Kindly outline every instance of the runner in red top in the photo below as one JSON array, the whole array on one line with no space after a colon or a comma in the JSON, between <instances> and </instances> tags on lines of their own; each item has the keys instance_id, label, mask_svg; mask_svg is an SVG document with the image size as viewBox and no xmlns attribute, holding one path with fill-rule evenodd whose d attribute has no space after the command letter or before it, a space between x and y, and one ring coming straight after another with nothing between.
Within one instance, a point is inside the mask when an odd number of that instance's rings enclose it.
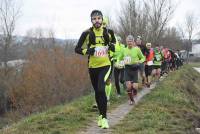
<instances>
[{"instance_id":1,"label":"runner in red top","mask_svg":"<svg viewBox=\"0 0 200 134\"><path fill-rule=\"evenodd\" d=\"M151 43L147 43L146 46L148 50L146 54L145 52L146 59L145 64L145 71L146 81L146 85L149 89L151 83L152 75L152 68L154 56L154 51L152 47L151 49Z\"/></svg>"}]
</instances>

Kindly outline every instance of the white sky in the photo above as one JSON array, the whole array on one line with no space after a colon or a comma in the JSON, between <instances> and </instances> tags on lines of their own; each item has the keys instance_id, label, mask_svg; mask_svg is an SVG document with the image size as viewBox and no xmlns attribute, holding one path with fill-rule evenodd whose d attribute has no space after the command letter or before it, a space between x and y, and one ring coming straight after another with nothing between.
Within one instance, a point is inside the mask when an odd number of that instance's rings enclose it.
<instances>
[{"instance_id":1,"label":"white sky","mask_svg":"<svg viewBox=\"0 0 200 134\"><path fill-rule=\"evenodd\" d=\"M170 25L175 25L180 24L180 23L185 21L185 16L187 13L188 11L189 13L193 12L195 16L197 16L200 21L200 7L199 9L200 4L200 0L174 0L177 1L178 5L177 3L177 8L173 17L170 23Z\"/></svg>"},{"instance_id":2,"label":"white sky","mask_svg":"<svg viewBox=\"0 0 200 134\"><path fill-rule=\"evenodd\" d=\"M126 2L126 0L22 0L23 2L21 9L22 10L22 14L17 23L16 29L15 33L21 35L25 35L27 30L36 28L40 27L46 29L52 28L55 32L56 38L79 38L81 32L91 26L90 17L90 13L93 9L97 9L102 10L104 14L108 14L112 17L116 17L118 12L119 14L120 3ZM200 0L176 0L181 1L180 2L171 22L170 21L170 26L176 25L182 21L183 21L185 13L189 11L195 12L196 15L200 16L200 10L199 6L200 4Z\"/></svg>"}]
</instances>

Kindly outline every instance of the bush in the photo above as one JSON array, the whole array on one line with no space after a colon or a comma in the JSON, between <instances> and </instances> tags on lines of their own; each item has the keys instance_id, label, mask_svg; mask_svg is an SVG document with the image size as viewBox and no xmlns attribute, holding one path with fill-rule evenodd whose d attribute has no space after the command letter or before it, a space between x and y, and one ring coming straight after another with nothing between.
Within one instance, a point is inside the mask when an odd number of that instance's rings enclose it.
<instances>
[{"instance_id":1,"label":"bush","mask_svg":"<svg viewBox=\"0 0 200 134\"><path fill-rule=\"evenodd\" d=\"M16 75L15 70L12 68L0 68L0 115L4 113L10 109L11 103L9 97L9 91L11 88L16 77L15 77Z\"/></svg>"},{"instance_id":2,"label":"bush","mask_svg":"<svg viewBox=\"0 0 200 134\"><path fill-rule=\"evenodd\" d=\"M74 54L70 56L65 57L63 49L58 47L53 49L41 49L34 52L30 52L29 56L28 61L24 66L21 71L22 71L20 75L16 80L14 85L9 93L14 109L15 107L19 111L25 115L29 114L33 112L37 112L42 110L48 107L56 105L65 102L81 95L87 91L90 87L90 82L88 78L87 65L87 59L83 57L80 57Z\"/></svg>"},{"instance_id":3,"label":"bush","mask_svg":"<svg viewBox=\"0 0 200 134\"><path fill-rule=\"evenodd\" d=\"M6 110L6 104L7 100L6 97L7 99L6 92L4 86L3 87L1 82L0 87L0 114L4 113Z\"/></svg>"}]
</instances>

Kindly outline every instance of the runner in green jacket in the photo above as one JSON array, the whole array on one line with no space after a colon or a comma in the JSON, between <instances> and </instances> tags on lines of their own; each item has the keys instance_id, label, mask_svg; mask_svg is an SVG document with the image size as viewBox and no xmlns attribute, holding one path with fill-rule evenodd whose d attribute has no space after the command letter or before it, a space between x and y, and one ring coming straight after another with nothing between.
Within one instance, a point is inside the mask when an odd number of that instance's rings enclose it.
<instances>
[{"instance_id":1,"label":"runner in green jacket","mask_svg":"<svg viewBox=\"0 0 200 134\"><path fill-rule=\"evenodd\" d=\"M138 84L138 74L139 64L144 62L145 60L145 58L141 51L139 47L137 47L135 43L134 38L132 35L128 35L126 39L127 46L123 51L123 57L125 64L125 78L127 89L128 94L130 99L130 103L128 104L132 105L134 102L133 95L135 95L137 94Z\"/></svg>"},{"instance_id":2,"label":"runner in green jacket","mask_svg":"<svg viewBox=\"0 0 200 134\"><path fill-rule=\"evenodd\" d=\"M121 85L122 83L125 89L124 73L124 67L125 67L123 58L122 57L124 48L125 50L125 45L121 43L121 37L117 36L117 41L115 47L115 51L113 56L114 62L114 71L115 85L117 92L119 98L121 95L120 87L119 83L120 81Z\"/></svg>"},{"instance_id":3,"label":"runner in green jacket","mask_svg":"<svg viewBox=\"0 0 200 134\"><path fill-rule=\"evenodd\" d=\"M164 59L164 58L163 54L158 46L154 48L154 55L153 64L153 68L152 75L155 81L158 81L160 77L161 71L161 66L162 62Z\"/></svg>"}]
</instances>

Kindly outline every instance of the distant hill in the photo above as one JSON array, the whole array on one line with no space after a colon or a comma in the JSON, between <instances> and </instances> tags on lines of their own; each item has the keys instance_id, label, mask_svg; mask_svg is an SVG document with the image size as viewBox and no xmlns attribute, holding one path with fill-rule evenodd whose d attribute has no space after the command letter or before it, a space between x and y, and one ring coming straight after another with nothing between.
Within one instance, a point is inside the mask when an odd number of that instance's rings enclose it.
<instances>
[{"instance_id":1,"label":"distant hill","mask_svg":"<svg viewBox=\"0 0 200 134\"><path fill-rule=\"evenodd\" d=\"M29 40L40 40L38 39L42 40L41 39L45 41L52 40L52 38L39 38L24 36L13 36L14 41L16 41L16 43L20 43L25 44L22 42ZM76 42L79 40L75 39L66 39L54 38L54 39L56 43L56 44L65 45L67 41L68 42Z\"/></svg>"},{"instance_id":2,"label":"distant hill","mask_svg":"<svg viewBox=\"0 0 200 134\"><path fill-rule=\"evenodd\" d=\"M55 46L59 46L64 47L65 51L70 52L72 52L72 49L74 49L74 45L77 43L77 39L68 39L50 38L39 38L24 36L13 36L13 39L12 44L9 49L8 54L8 60L24 59L27 55L30 48L32 49L39 48L52 48ZM1 34L0 37L0 61L3 61L4 57L4 48L2 44L3 44L3 39L2 41L3 36Z\"/></svg>"}]
</instances>

